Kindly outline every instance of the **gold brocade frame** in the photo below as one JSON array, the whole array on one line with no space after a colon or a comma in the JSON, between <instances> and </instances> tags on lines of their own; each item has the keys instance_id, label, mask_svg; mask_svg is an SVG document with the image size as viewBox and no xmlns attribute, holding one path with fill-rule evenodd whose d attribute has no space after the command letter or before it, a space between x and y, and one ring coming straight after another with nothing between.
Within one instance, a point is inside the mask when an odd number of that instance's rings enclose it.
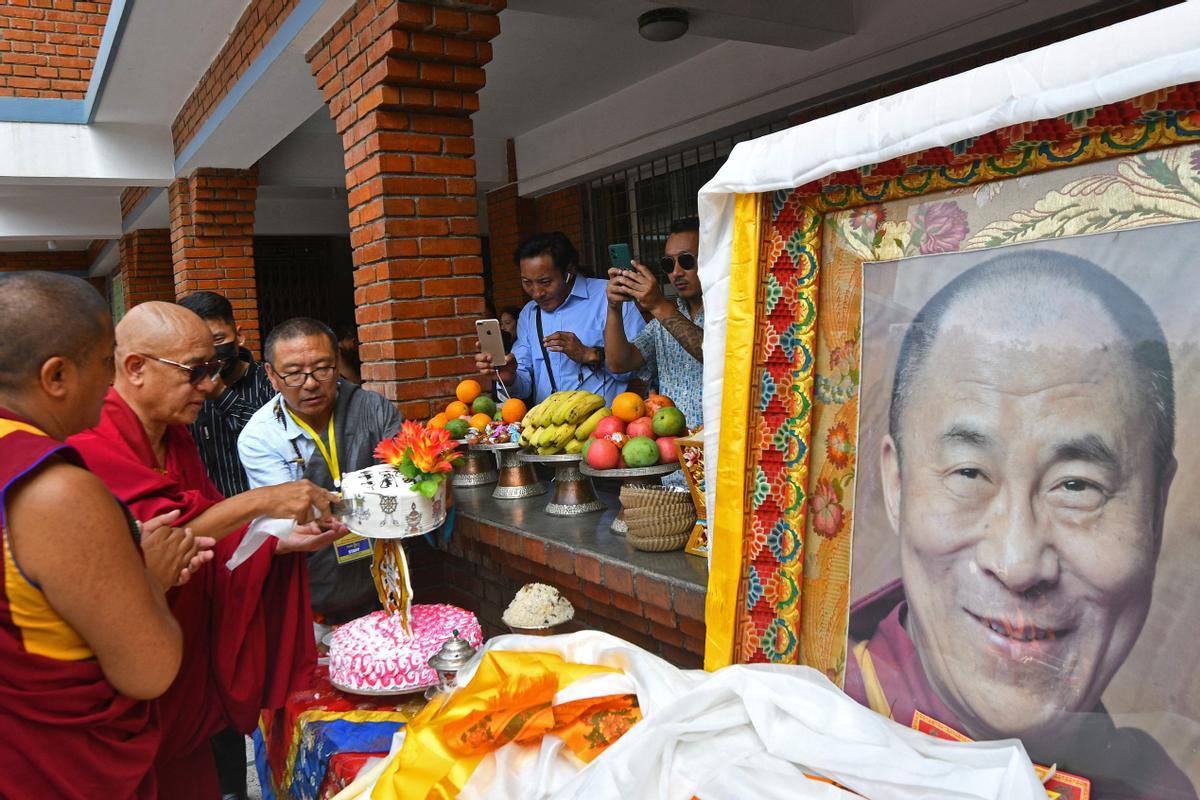
<instances>
[{"instance_id":1,"label":"gold brocade frame","mask_svg":"<svg viewBox=\"0 0 1200 800\"><path fill-rule=\"evenodd\" d=\"M831 483L809 473L814 431L827 427L833 416L853 432L857 426L857 386L834 402L814 399L814 385L824 377L817 356L817 330L832 315L852 330L861 330L861 311L856 301L833 306L818 295L822 271L822 242L827 218L832 213L1200 141L1200 83L1172 87L1070 115L1012 126L961 142L828 177L792 190L736 197L718 471L707 609L706 669L748 662L802 663L818 669L840 684L845 668L850 569L850 524L821 525L834 512ZM861 296L861 258L855 266L855 300Z\"/></svg>"}]
</instances>

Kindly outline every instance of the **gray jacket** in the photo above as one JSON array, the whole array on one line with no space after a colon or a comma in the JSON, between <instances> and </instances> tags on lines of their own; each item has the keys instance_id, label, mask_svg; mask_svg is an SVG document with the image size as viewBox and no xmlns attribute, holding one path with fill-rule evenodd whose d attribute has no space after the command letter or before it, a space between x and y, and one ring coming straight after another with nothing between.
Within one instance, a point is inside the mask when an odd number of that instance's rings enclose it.
<instances>
[{"instance_id":1,"label":"gray jacket","mask_svg":"<svg viewBox=\"0 0 1200 800\"><path fill-rule=\"evenodd\" d=\"M380 394L363 389L352 383L343 381L339 385L334 415L334 424L339 466L343 474L371 466L376 463L373 454L378 443L398 433L403 418L393 404ZM338 566L334 549L331 545L308 555L312 608L333 623L344 622L378 608L378 598L371 573L371 559L366 558ZM303 477L331 491L336 490L325 459L318 454L305 465Z\"/></svg>"}]
</instances>

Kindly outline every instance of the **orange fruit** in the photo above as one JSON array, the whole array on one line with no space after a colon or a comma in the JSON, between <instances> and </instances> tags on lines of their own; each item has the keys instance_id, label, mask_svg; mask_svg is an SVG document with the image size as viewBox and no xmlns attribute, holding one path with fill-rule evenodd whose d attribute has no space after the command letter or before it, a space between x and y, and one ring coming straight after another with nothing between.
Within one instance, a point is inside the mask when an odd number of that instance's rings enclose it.
<instances>
[{"instance_id":1,"label":"orange fruit","mask_svg":"<svg viewBox=\"0 0 1200 800\"><path fill-rule=\"evenodd\" d=\"M490 415L482 413L477 413L471 417L468 423L470 427L474 428L480 431L485 430L488 424L492 421L492 417Z\"/></svg>"},{"instance_id":2,"label":"orange fruit","mask_svg":"<svg viewBox=\"0 0 1200 800\"><path fill-rule=\"evenodd\" d=\"M501 410L502 420L507 423L511 423L520 422L524 417L527 411L526 405L522 400L515 398L511 398L502 405Z\"/></svg>"},{"instance_id":3,"label":"orange fruit","mask_svg":"<svg viewBox=\"0 0 1200 800\"><path fill-rule=\"evenodd\" d=\"M427 426L432 429L443 429L449 420L446 414L444 413L439 413L430 419Z\"/></svg>"},{"instance_id":4,"label":"orange fruit","mask_svg":"<svg viewBox=\"0 0 1200 800\"><path fill-rule=\"evenodd\" d=\"M444 412L448 419L455 419L465 417L470 413L467 404L464 402L455 400L449 403Z\"/></svg>"},{"instance_id":5,"label":"orange fruit","mask_svg":"<svg viewBox=\"0 0 1200 800\"><path fill-rule=\"evenodd\" d=\"M613 415L625 422L630 422L644 415L644 403L641 397L633 392L626 392L616 396L613 401L612 408Z\"/></svg>"},{"instance_id":6,"label":"orange fruit","mask_svg":"<svg viewBox=\"0 0 1200 800\"><path fill-rule=\"evenodd\" d=\"M482 387L478 382L472 379L465 379L459 383L456 389L456 395L459 401L469 405L482 393Z\"/></svg>"}]
</instances>

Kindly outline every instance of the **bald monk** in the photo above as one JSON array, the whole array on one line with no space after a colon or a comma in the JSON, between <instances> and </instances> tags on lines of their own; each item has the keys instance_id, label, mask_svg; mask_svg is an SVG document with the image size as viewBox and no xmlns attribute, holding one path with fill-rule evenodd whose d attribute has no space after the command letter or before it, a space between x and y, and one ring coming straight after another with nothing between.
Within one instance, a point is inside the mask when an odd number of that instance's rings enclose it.
<instances>
[{"instance_id":1,"label":"bald monk","mask_svg":"<svg viewBox=\"0 0 1200 800\"><path fill-rule=\"evenodd\" d=\"M139 517L178 512L178 520L199 535L216 539L214 560L188 583L168 594L170 606L184 633L184 655L181 673L160 701L163 735L156 763L160 797L175 799L221 797L209 739L229 726L246 733L253 729L260 709L281 707L288 693L306 685L315 657L304 552L323 547L345 533L345 528L327 518L331 494L304 480L258 489L225 499L210 481L187 427L195 418L220 369L209 329L196 314L176 304L149 302L134 307L116 328L116 375L97 426L70 439L88 465ZM298 527L287 541L272 539L234 571L224 565L241 540L248 522L259 516L294 519Z\"/></svg>"},{"instance_id":2,"label":"bald monk","mask_svg":"<svg viewBox=\"0 0 1200 800\"><path fill-rule=\"evenodd\" d=\"M0 579L0 797L154 798L153 762L161 734L150 700L164 693L180 669L182 636L163 594L202 563L193 534L169 527L170 516L148 521L141 529L142 557L133 520L63 439L98 422L103 397L113 375L113 329L104 301L81 279L49 273L0 275L0 520L3 524L3 568Z\"/></svg>"}]
</instances>

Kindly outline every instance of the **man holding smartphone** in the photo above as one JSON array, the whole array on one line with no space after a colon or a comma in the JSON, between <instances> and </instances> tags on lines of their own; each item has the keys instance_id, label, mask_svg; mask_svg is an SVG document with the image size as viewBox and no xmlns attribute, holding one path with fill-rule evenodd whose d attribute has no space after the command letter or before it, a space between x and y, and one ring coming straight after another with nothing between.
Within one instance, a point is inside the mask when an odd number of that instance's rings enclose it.
<instances>
[{"instance_id":1,"label":"man holding smartphone","mask_svg":"<svg viewBox=\"0 0 1200 800\"><path fill-rule=\"evenodd\" d=\"M634 260L628 269L614 268L610 270L607 292L608 307L605 334L606 361L610 372L625 372L640 370L649 385L670 398L684 415L690 428L702 424L703 348L704 320L702 291L698 276L699 221L695 216L672 222L660 266L679 293L674 303L664 296L656 276L648 267ZM632 341L621 322L624 314L634 305L654 318Z\"/></svg>"},{"instance_id":2,"label":"man holding smartphone","mask_svg":"<svg viewBox=\"0 0 1200 800\"><path fill-rule=\"evenodd\" d=\"M604 342L605 338L606 281L578 275L578 253L566 236L559 232L534 235L517 248L515 260L520 268L522 287L532 299L519 314L517 339L503 364L499 366L490 354L481 352L476 355L476 365L482 375L492 375L496 370L513 397L527 397L537 404L556 391L580 389L601 395L609 405L616 395L626 390L631 374L613 371L606 366ZM628 337L636 337L646 324L632 304L619 317L619 325Z\"/></svg>"}]
</instances>

